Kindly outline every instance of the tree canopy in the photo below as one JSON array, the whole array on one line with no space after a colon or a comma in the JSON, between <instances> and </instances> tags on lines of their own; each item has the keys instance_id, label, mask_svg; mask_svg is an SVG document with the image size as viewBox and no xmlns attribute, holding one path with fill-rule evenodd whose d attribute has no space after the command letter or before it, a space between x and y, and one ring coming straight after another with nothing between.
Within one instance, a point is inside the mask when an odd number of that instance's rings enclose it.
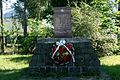
<instances>
[{"instance_id":1,"label":"tree canopy","mask_svg":"<svg viewBox=\"0 0 120 80\"><path fill-rule=\"evenodd\" d=\"M41 17L43 17L47 15L48 14L44 12L47 11L51 11L47 9L51 8L50 5L50 0L26 0L26 5L28 12L30 18L36 18L41 19ZM14 4L14 7L17 13L19 13L20 16L22 11L23 13L23 8L20 3L24 4L24 0L17 0L17 3ZM20 17L22 17L21 15Z\"/></svg>"}]
</instances>

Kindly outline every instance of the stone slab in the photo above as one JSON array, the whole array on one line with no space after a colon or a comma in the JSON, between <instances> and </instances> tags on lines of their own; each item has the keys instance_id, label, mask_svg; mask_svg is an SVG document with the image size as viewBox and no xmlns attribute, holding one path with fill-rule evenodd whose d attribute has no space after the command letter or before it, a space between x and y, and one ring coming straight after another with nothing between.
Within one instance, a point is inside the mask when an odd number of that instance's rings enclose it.
<instances>
[{"instance_id":1,"label":"stone slab","mask_svg":"<svg viewBox=\"0 0 120 80\"><path fill-rule=\"evenodd\" d=\"M71 8L69 7L55 7L54 10L54 27L55 25L54 30L55 38L71 38L72 36L72 32L71 19Z\"/></svg>"}]
</instances>

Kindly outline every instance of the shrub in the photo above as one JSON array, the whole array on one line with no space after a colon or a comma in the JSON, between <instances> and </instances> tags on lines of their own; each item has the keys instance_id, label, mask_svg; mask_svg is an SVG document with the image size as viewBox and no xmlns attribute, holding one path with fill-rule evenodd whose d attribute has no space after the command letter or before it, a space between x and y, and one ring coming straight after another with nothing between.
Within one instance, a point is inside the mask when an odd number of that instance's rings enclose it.
<instances>
[{"instance_id":1,"label":"shrub","mask_svg":"<svg viewBox=\"0 0 120 80\"><path fill-rule=\"evenodd\" d=\"M73 36L76 37L89 37L93 45L93 48L94 46L96 53L97 51L98 56L109 55L111 55L113 52L113 48L115 51L114 47L117 43L117 36L115 34L111 33L107 34L109 33L106 33L106 29L101 28L102 23L100 19L100 16L102 16L102 14L96 10L92 8L92 7L85 3L81 2L80 6L78 6L75 4L76 7L74 8L72 8L72 24Z\"/></svg>"},{"instance_id":2,"label":"shrub","mask_svg":"<svg viewBox=\"0 0 120 80\"><path fill-rule=\"evenodd\" d=\"M35 38L37 37L27 37L23 38L23 43L21 44L25 54L32 53L34 52L35 48L35 44L37 39Z\"/></svg>"},{"instance_id":3,"label":"shrub","mask_svg":"<svg viewBox=\"0 0 120 80\"><path fill-rule=\"evenodd\" d=\"M47 20L38 21L35 19L29 19L28 22L29 36L36 36L40 38L48 38L53 37L53 26L50 24L45 21Z\"/></svg>"},{"instance_id":4,"label":"shrub","mask_svg":"<svg viewBox=\"0 0 120 80\"><path fill-rule=\"evenodd\" d=\"M49 38L53 37L53 29L52 25L51 25L47 23L46 22L45 20L39 21L38 21L35 19L29 19L28 22L28 28L29 34L28 32L28 37L25 37L23 40L22 46L24 51L26 54L29 53L33 53L35 49L35 45L37 40L37 38Z\"/></svg>"},{"instance_id":5,"label":"shrub","mask_svg":"<svg viewBox=\"0 0 120 80\"><path fill-rule=\"evenodd\" d=\"M16 45L18 37L20 34L18 33L20 30L20 28L16 26L15 27L15 22L13 22L12 28L10 30L4 31L5 35L8 39L11 39L9 40L11 41L7 42L7 40L5 44L7 45L7 43L11 42L10 43L12 46L12 54L15 54Z\"/></svg>"}]
</instances>

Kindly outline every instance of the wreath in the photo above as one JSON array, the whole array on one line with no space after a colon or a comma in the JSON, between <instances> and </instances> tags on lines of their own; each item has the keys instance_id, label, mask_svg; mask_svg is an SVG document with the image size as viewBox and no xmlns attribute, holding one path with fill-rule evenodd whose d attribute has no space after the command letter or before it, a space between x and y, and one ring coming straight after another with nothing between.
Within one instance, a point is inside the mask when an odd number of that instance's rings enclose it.
<instances>
[{"instance_id":1,"label":"wreath","mask_svg":"<svg viewBox=\"0 0 120 80\"><path fill-rule=\"evenodd\" d=\"M73 60L73 62L75 62L74 53L74 49L72 44L71 43L67 43L65 40L61 40L58 42L56 42L56 44L53 49L50 55L51 55L52 62L53 60L56 64L63 65L67 64Z\"/></svg>"}]
</instances>

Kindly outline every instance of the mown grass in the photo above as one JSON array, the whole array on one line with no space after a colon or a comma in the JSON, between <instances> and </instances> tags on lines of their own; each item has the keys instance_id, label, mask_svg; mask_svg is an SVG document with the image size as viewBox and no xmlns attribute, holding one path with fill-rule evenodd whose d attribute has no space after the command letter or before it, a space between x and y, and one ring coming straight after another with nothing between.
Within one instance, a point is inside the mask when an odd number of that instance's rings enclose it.
<instances>
[{"instance_id":1,"label":"mown grass","mask_svg":"<svg viewBox=\"0 0 120 80\"><path fill-rule=\"evenodd\" d=\"M100 58L101 64L105 69L113 80L120 80L120 55L116 55L112 56L104 57Z\"/></svg>"},{"instance_id":2,"label":"mown grass","mask_svg":"<svg viewBox=\"0 0 120 80\"><path fill-rule=\"evenodd\" d=\"M32 55L0 55L0 80L18 80L24 73L28 68L29 64L28 63L30 62L31 58ZM113 55L115 56L104 57L100 58L101 64L105 69L111 77L113 80L120 80L120 55Z\"/></svg>"},{"instance_id":3,"label":"mown grass","mask_svg":"<svg viewBox=\"0 0 120 80\"><path fill-rule=\"evenodd\" d=\"M0 55L0 80L18 80L20 76L24 74L24 73L27 69L29 65L28 64L31 59L31 56L33 55Z\"/></svg>"}]
</instances>

